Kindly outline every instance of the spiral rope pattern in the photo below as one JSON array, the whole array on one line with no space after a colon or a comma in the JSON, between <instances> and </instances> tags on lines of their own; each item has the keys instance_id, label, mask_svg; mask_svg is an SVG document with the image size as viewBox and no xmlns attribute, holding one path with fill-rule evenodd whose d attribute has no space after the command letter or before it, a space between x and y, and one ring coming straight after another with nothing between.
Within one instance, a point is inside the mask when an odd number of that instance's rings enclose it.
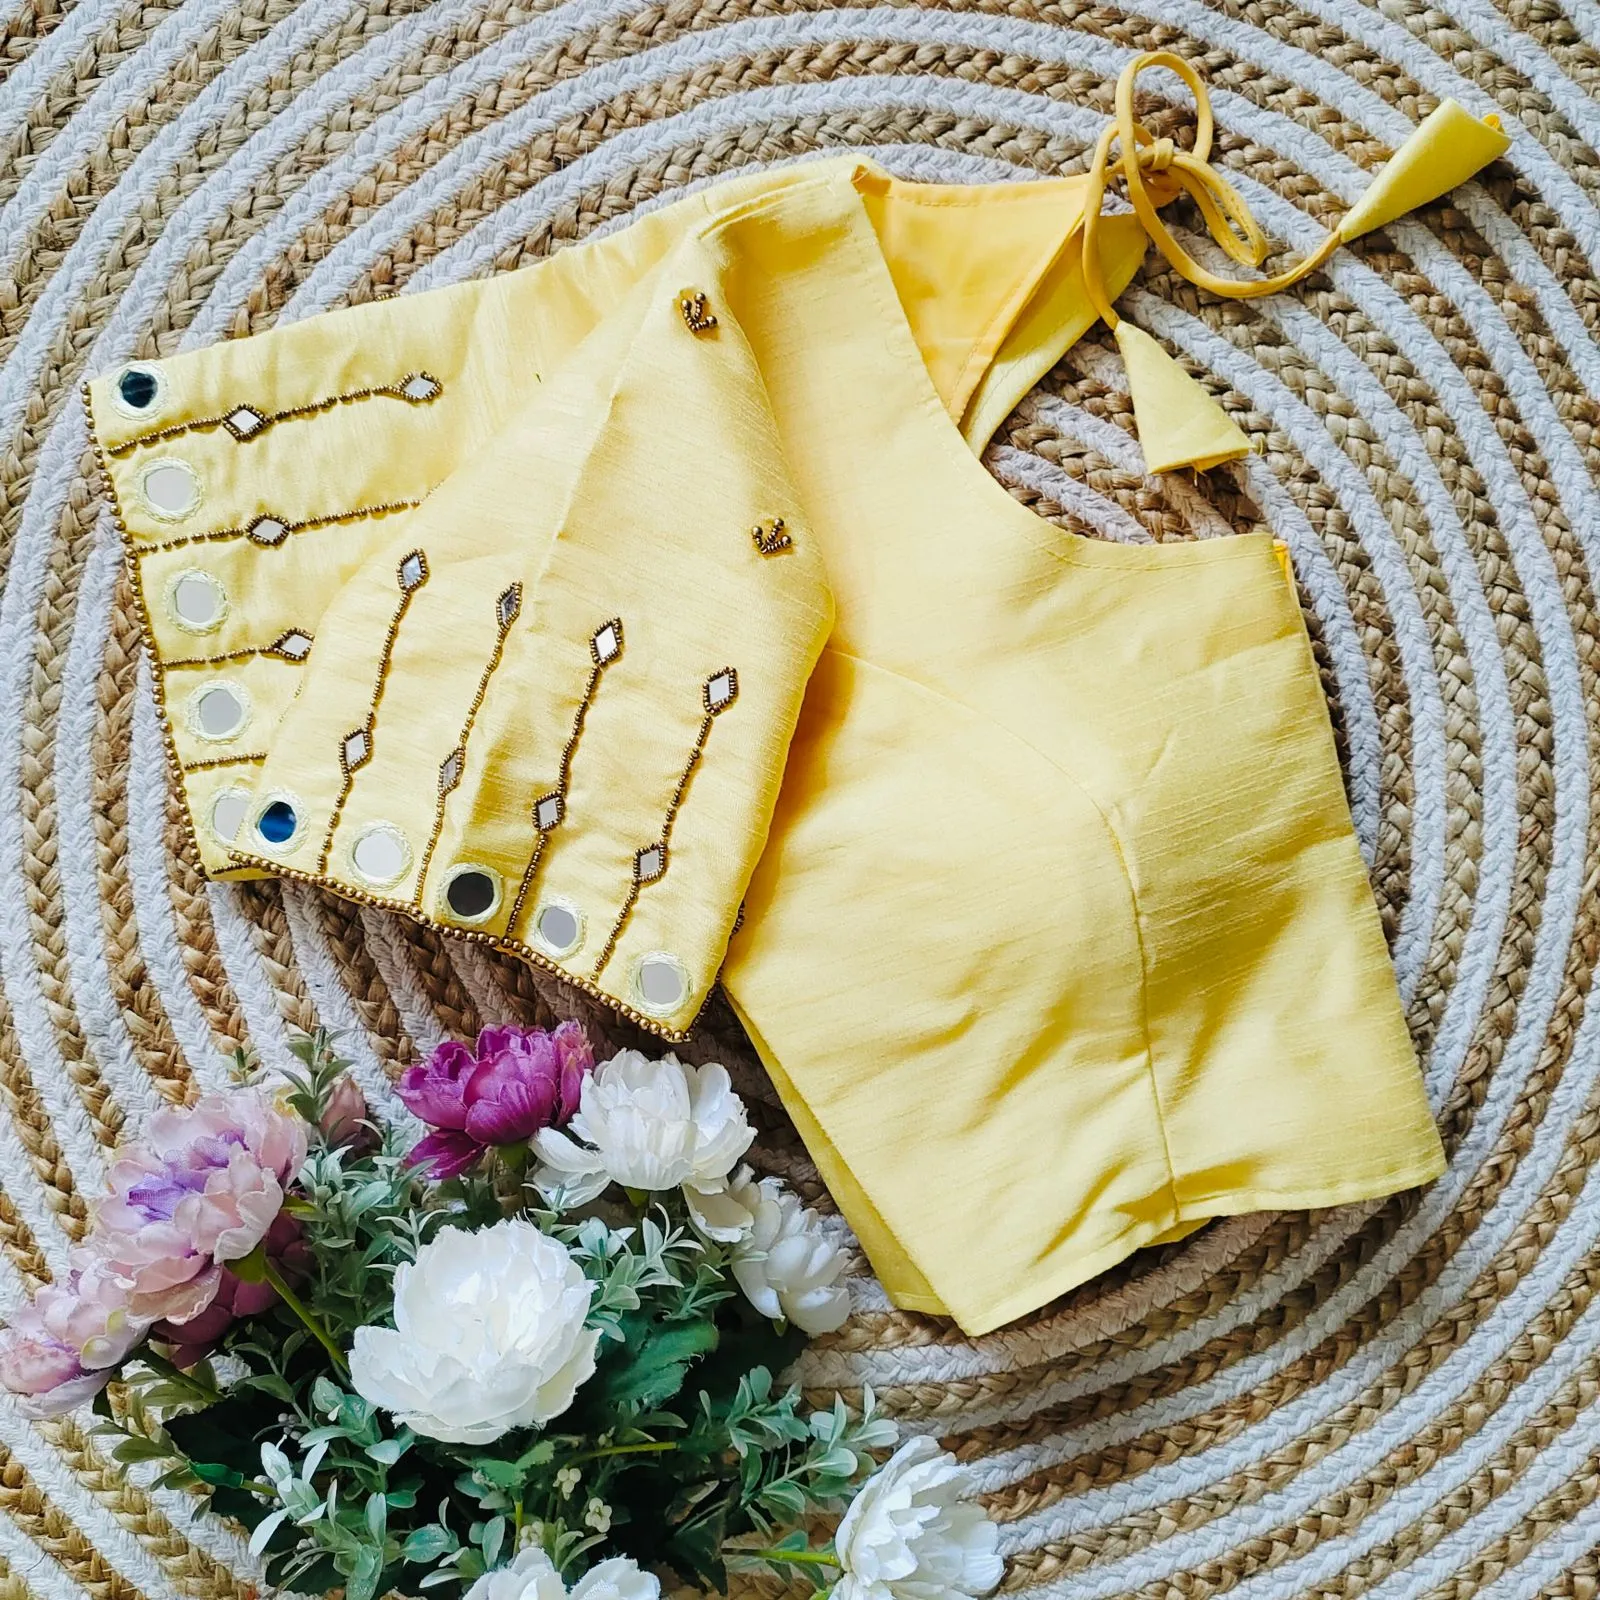
<instances>
[{"instance_id":1,"label":"spiral rope pattern","mask_svg":"<svg viewBox=\"0 0 1600 1600\"><path fill-rule=\"evenodd\" d=\"M1351 799L1452 1166L1426 1194L1313 1214L1238 1217L1127 1265L1028 1321L977 1341L892 1307L860 1267L852 1324L806 1353L800 1376L817 1390L871 1384L907 1429L935 1433L972 1465L1010 1556L1006 1587L1030 1598L1480 1600L1600 1594L1600 1012L1588 1004L1600 947L1600 646L1595 574L1600 567L1600 7L1595 0L1164 1L1145 10L1084 0L947 0L921 7L786 0L6 0L0 28L0 1312L63 1271L117 1138L158 1108L222 1083L237 1046L282 1064L292 1029L338 1028L369 1095L395 1115L389 1080L415 1054L489 1020L580 1017L621 1045L628 1031L509 960L292 885L209 886L182 852L149 682L76 391L86 374L367 299L515 268L728 172L859 145L911 178L1022 178L1081 166L1131 54L1162 47L1190 57L1213 88L1221 161L1286 248L1305 248L1440 96L1503 115L1515 138L1507 159L1443 204L1345 251L1293 296L1219 307L1150 262L1123 310L1189 359L1260 448L1206 479L1146 477L1119 365L1103 337L1078 346L1003 426L987 464L1020 500L1077 531L1126 541L1203 538L1264 526L1289 545L1345 758ZM76 1418L35 1425L0 1403L0 1600L250 1598L259 1574L236 1531L114 1466ZM731 1063L762 1124L761 1160L828 1204L730 1017L715 1005L689 1054ZM1157 132L1187 136L1182 94L1160 77L1142 112Z\"/></svg>"}]
</instances>

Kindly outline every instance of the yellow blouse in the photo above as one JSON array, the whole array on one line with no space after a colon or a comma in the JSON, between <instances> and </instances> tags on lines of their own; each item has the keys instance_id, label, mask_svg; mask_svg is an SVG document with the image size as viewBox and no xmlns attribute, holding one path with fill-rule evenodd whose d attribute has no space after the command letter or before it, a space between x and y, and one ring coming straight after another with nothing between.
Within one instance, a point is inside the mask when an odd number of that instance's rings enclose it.
<instances>
[{"instance_id":1,"label":"yellow blouse","mask_svg":"<svg viewBox=\"0 0 1600 1600\"><path fill-rule=\"evenodd\" d=\"M979 1332L1026 1312L1136 1249L1230 1211L1324 1205L1393 1191L1435 1176L1442 1163L1344 799L1326 711L1282 553L1258 536L1144 549L1074 537L1015 503L974 458L999 420L1131 279L1149 237L1196 275L1153 209L1185 188L1244 261L1264 253L1241 202L1205 162L1209 115L1194 157L1154 144L1132 120L1131 76L1118 118L1132 212L1101 216L1110 135L1087 175L1026 185L906 185L852 156L731 180L521 273L350 310L99 378L87 397L153 655L171 761L209 874L293 876L515 951L672 1039L687 1030L719 972L802 1132L891 1295ZM1148 454L1160 465L1228 460L1244 442L1201 389L1146 336L1118 325ZM1497 155L1504 136L1447 104L1381 177L1354 231L1379 224Z\"/></svg>"}]
</instances>

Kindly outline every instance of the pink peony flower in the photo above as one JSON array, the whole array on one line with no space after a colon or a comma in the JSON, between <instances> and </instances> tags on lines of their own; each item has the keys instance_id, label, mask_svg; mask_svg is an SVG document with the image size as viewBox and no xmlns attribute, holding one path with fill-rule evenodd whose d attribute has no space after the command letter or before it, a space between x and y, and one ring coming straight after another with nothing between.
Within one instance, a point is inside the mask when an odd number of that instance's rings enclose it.
<instances>
[{"instance_id":1,"label":"pink peony flower","mask_svg":"<svg viewBox=\"0 0 1600 1600\"><path fill-rule=\"evenodd\" d=\"M213 1352L239 1317L257 1317L277 1303L278 1291L269 1283L249 1283L223 1266L214 1300L199 1314L177 1323L165 1318L149 1330L153 1337L173 1347L173 1365L187 1368ZM275 1267L290 1280L303 1277L310 1268L310 1252L302 1242L299 1222L281 1213L267 1232L267 1251Z\"/></svg>"},{"instance_id":2,"label":"pink peony flower","mask_svg":"<svg viewBox=\"0 0 1600 1600\"><path fill-rule=\"evenodd\" d=\"M221 1285L221 1263L248 1255L269 1231L282 1206L285 1186L306 1158L307 1130L299 1120L274 1108L258 1090L241 1090L206 1097L191 1108L158 1112L149 1122L143 1140L111 1165L112 1194L99 1206L91 1248L125 1286L131 1312L143 1321L187 1321L210 1305Z\"/></svg>"},{"instance_id":3,"label":"pink peony flower","mask_svg":"<svg viewBox=\"0 0 1600 1600\"><path fill-rule=\"evenodd\" d=\"M407 1069L396 1089L404 1103L434 1131L421 1140L410 1155L412 1164L429 1166L431 1177L441 1181L467 1171L489 1147L517 1144L546 1127L564 1127L578 1108L584 1079L594 1069L593 1053L579 1024L566 1021L552 1032L506 1026L483 1028L474 1050L455 1040L440 1045L425 1064Z\"/></svg>"},{"instance_id":4,"label":"pink peony flower","mask_svg":"<svg viewBox=\"0 0 1600 1600\"><path fill-rule=\"evenodd\" d=\"M145 1333L145 1325L130 1315L122 1285L97 1262L85 1257L65 1285L49 1285L40 1290L32 1304L17 1314L0 1336L0 1386L24 1398L24 1409L34 1416L52 1416L71 1411L98 1392L110 1378L112 1368L123 1359Z\"/></svg>"},{"instance_id":5,"label":"pink peony flower","mask_svg":"<svg viewBox=\"0 0 1600 1600\"><path fill-rule=\"evenodd\" d=\"M372 1127L368 1124L369 1110L364 1094L354 1078L347 1074L337 1080L328 1098L321 1123L321 1130L329 1145L348 1148L354 1155L366 1154L377 1148L379 1141Z\"/></svg>"},{"instance_id":6,"label":"pink peony flower","mask_svg":"<svg viewBox=\"0 0 1600 1600\"><path fill-rule=\"evenodd\" d=\"M236 1320L261 1314L278 1301L277 1291L268 1283L248 1283L223 1267L216 1296L198 1315L180 1322L161 1320L150 1329L153 1337L173 1346L172 1361L186 1370L211 1352ZM301 1225L288 1215L280 1214L266 1236L267 1254L290 1280L301 1278L310 1267L310 1253L302 1241Z\"/></svg>"}]
</instances>

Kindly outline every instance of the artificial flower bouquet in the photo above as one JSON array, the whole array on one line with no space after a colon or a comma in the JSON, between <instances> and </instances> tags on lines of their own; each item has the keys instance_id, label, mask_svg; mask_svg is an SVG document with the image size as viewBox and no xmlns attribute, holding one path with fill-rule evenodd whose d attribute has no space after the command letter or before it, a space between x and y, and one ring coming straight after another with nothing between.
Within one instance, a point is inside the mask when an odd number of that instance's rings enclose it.
<instances>
[{"instance_id":1,"label":"artificial flower bouquet","mask_svg":"<svg viewBox=\"0 0 1600 1600\"><path fill-rule=\"evenodd\" d=\"M847 1600L956 1600L990 1590L1000 1577L996 1527L967 1499L958 1463L920 1435L879 1464L896 1437L871 1400L813 1411L775 1379L808 1335L836 1330L849 1314L841 1254L792 1191L740 1165L754 1132L724 1069L622 1052L597 1068L583 1031L569 1022L552 1031L485 1028L473 1048L448 1041L396 1086L412 1120L381 1129L325 1034L295 1043L301 1069L271 1083L242 1058L235 1088L153 1116L138 1143L120 1150L69 1282L47 1286L0 1337L0 1380L37 1416L92 1403L120 1461L210 1496L214 1509L243 1523L274 1587L367 1600L391 1592L502 1600L657 1600L663 1583L725 1590L730 1565L801 1575ZM815 1535L845 1510L831 1543Z\"/></svg>"}]
</instances>

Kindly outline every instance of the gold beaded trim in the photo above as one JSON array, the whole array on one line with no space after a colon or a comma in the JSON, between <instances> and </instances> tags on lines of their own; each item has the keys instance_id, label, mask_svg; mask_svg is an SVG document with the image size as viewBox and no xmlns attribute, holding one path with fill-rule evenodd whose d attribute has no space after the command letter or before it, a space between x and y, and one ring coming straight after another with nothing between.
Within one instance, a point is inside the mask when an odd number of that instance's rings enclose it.
<instances>
[{"instance_id":1,"label":"gold beaded trim","mask_svg":"<svg viewBox=\"0 0 1600 1600\"><path fill-rule=\"evenodd\" d=\"M609 961L644 887L664 877L670 861L670 839L674 824L692 777L702 758L712 726L718 716L733 704L738 695L738 677L735 668L726 667L710 675L702 686L703 716L697 736L668 805L659 838L635 852L630 889L591 974L598 979Z\"/></svg>"},{"instance_id":2,"label":"gold beaded trim","mask_svg":"<svg viewBox=\"0 0 1600 1600\"><path fill-rule=\"evenodd\" d=\"M398 633L414 595L428 580L428 568L425 553L419 549L407 553L398 564L396 571L400 598L385 635L369 711L364 723L340 739L339 760L342 776L341 787L331 812L318 859L317 874L325 874L339 820L354 781L355 772L370 759L377 715L384 691ZM350 757L349 746L358 737L364 739L364 748L357 758Z\"/></svg>"},{"instance_id":3,"label":"gold beaded trim","mask_svg":"<svg viewBox=\"0 0 1600 1600\"><path fill-rule=\"evenodd\" d=\"M476 717L485 698L490 681L501 661L506 641L521 610L523 589L520 582L515 582L497 596L495 607L497 638L480 678L456 745L440 766L435 817L427 845L422 855L417 877L415 905L421 909L429 867L443 827L448 796L459 784L464 771L467 749Z\"/></svg>"},{"instance_id":4,"label":"gold beaded trim","mask_svg":"<svg viewBox=\"0 0 1600 1600\"><path fill-rule=\"evenodd\" d=\"M269 646L245 647L214 655L170 659L160 664L163 672L176 669L202 667L244 661L265 656L301 664L307 659L313 639L312 635L304 629L290 628L281 633Z\"/></svg>"},{"instance_id":5,"label":"gold beaded trim","mask_svg":"<svg viewBox=\"0 0 1600 1600\"><path fill-rule=\"evenodd\" d=\"M571 762L590 707L604 672L622 654L625 638L621 619L614 617L597 628L590 638L591 670L574 716L572 730L561 754L556 787L535 801L532 812L535 835L533 850L522 875L507 924L508 931L516 926L541 861L549 834L564 819ZM547 825L541 824L541 816L546 807L554 808L554 819Z\"/></svg>"},{"instance_id":6,"label":"gold beaded trim","mask_svg":"<svg viewBox=\"0 0 1600 1600\"><path fill-rule=\"evenodd\" d=\"M180 775L182 775L239 765L257 765L265 763L267 756L264 751L244 754L212 758L177 767Z\"/></svg>"},{"instance_id":7,"label":"gold beaded trim","mask_svg":"<svg viewBox=\"0 0 1600 1600\"><path fill-rule=\"evenodd\" d=\"M672 1043L687 1043L699 1014L684 1030L670 1028L587 979L573 973L534 948L507 935L495 935L484 930L438 920L426 914L418 914L411 901L373 894L317 873L291 868L276 860L248 853L229 851L230 866L261 871L273 876L316 886L354 903L402 914L449 937L483 945L506 952L591 996L639 1027Z\"/></svg>"},{"instance_id":8,"label":"gold beaded trim","mask_svg":"<svg viewBox=\"0 0 1600 1600\"><path fill-rule=\"evenodd\" d=\"M106 449L105 454L113 458L125 455L140 447L196 431L223 427L239 442L246 443L260 437L278 422L317 415L341 405L380 397L401 399L412 405L430 403L443 392L443 385L425 370L407 374L395 383L364 388L330 396L299 406L268 413L242 402L219 415L172 425L147 433Z\"/></svg>"},{"instance_id":9,"label":"gold beaded trim","mask_svg":"<svg viewBox=\"0 0 1600 1600\"><path fill-rule=\"evenodd\" d=\"M263 548L277 548L292 534L417 509L422 503L422 499L387 502L320 517L290 521L262 513L243 528L232 528L156 541L141 541L138 545L138 554L175 550L194 545L248 539ZM264 537L254 531L269 523L285 530L280 537Z\"/></svg>"}]
</instances>

